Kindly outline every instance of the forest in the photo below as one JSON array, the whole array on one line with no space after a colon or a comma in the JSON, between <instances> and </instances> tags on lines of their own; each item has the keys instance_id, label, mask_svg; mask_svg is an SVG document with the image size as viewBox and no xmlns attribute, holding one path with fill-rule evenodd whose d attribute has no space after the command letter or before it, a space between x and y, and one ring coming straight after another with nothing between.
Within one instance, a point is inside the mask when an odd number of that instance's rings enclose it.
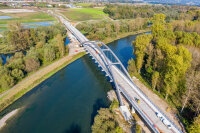
<instances>
[{"instance_id":1,"label":"forest","mask_svg":"<svg viewBox=\"0 0 200 133\"><path fill-rule=\"evenodd\" d=\"M200 125L196 124L200 119L200 94L200 50L199 52L200 45L200 35L196 32L184 30L177 29L173 24L166 22L166 16L163 14L155 14L152 19L153 24L151 28L152 34L144 34L137 36L135 41L133 42L134 46L134 53L136 56L135 62L133 59L129 60L129 64L128 69L132 76L141 75L151 86L152 90L162 97L178 109L181 118L187 130L192 133L196 133L200 131Z\"/></svg>"},{"instance_id":2,"label":"forest","mask_svg":"<svg viewBox=\"0 0 200 133\"><path fill-rule=\"evenodd\" d=\"M9 24L9 31L4 32L4 37L0 38L0 46L4 46L4 51L0 50L3 53L9 53L13 55L9 59L9 56L7 56L6 64L3 64L2 58L0 58L0 93L12 87L20 81L31 73L37 70L41 67L47 65L53 61L62 57L68 53L68 49L64 44L65 39L66 35L66 32L64 28L58 25L50 26L46 27L30 28L23 28L21 24L17 22Z\"/></svg>"},{"instance_id":3,"label":"forest","mask_svg":"<svg viewBox=\"0 0 200 133\"><path fill-rule=\"evenodd\" d=\"M84 22L78 25L77 26L76 28L80 30L83 34L85 34L87 38L93 40L97 40L102 41L107 38L114 38L121 34L126 33L132 32L144 29L148 28L147 27L147 20L144 18L136 18L138 19L124 20L111 21L107 20L86 22Z\"/></svg>"},{"instance_id":4,"label":"forest","mask_svg":"<svg viewBox=\"0 0 200 133\"><path fill-rule=\"evenodd\" d=\"M161 13L166 15L166 21L169 22L172 20L192 20L194 17L199 15L199 11L195 12L198 8L197 7L183 6L173 5L175 6L161 5L145 5L147 6L141 5L142 6L136 5L127 5L129 4L123 5L115 5L109 4L104 8L104 12L110 15L108 16L115 20L120 19L127 19L146 18L152 18L154 14L156 14Z\"/></svg>"}]
</instances>

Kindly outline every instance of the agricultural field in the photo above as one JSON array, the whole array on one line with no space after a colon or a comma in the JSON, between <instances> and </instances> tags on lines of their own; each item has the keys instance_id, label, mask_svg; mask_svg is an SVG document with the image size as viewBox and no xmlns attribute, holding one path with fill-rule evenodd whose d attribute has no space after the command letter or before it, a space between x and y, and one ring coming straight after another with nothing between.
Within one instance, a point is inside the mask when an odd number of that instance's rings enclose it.
<instances>
[{"instance_id":1,"label":"agricultural field","mask_svg":"<svg viewBox=\"0 0 200 133\"><path fill-rule=\"evenodd\" d=\"M103 19L108 18L108 15L103 12L103 9L99 8L83 8L79 9L68 9L67 11L61 12L61 13L71 20L76 22L79 21L95 20L99 20Z\"/></svg>"},{"instance_id":2,"label":"agricultural field","mask_svg":"<svg viewBox=\"0 0 200 133\"><path fill-rule=\"evenodd\" d=\"M0 19L0 30L5 29L7 29L7 26L10 22L17 21L21 23L31 23L38 22L51 21L55 21L55 18L54 18L46 13L37 12L33 12L19 13L4 13L0 12L0 16L8 16L12 18L8 19Z\"/></svg>"}]
</instances>

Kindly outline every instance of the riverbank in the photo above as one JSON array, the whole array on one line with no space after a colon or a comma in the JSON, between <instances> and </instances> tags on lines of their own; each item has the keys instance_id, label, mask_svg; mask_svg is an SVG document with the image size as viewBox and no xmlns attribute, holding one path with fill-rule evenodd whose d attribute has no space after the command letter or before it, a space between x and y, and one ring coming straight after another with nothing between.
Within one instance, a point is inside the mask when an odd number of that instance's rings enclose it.
<instances>
[{"instance_id":1,"label":"riverbank","mask_svg":"<svg viewBox=\"0 0 200 133\"><path fill-rule=\"evenodd\" d=\"M151 30L149 29L144 29L146 30L142 30L131 32L125 33L117 35L117 37L113 38L107 38L101 41L106 44L107 44L112 42L116 40L118 40L122 38L124 38L131 35L134 35L146 32L149 32Z\"/></svg>"},{"instance_id":2,"label":"riverbank","mask_svg":"<svg viewBox=\"0 0 200 133\"><path fill-rule=\"evenodd\" d=\"M5 108L21 97L33 88L35 87L53 75L57 72L71 63L76 60L85 55L85 54L86 53L82 52L72 56L66 56L51 64L41 69L35 73L29 76L20 82L12 88L8 90L8 91L3 94L5 95L1 95L0 100L0 111L4 110Z\"/></svg>"},{"instance_id":3,"label":"riverbank","mask_svg":"<svg viewBox=\"0 0 200 133\"><path fill-rule=\"evenodd\" d=\"M35 73L29 76L3 94L0 95L0 112L6 108L8 106L21 97L33 88L35 87L50 77L61 69L68 65L74 61L80 58L86 54L84 53L80 53L72 56L67 56L41 69ZM127 36L141 33L150 31L147 29L145 30L140 30L138 31L121 34L114 38L108 38L102 41L106 44L112 42L121 38L127 37ZM43 73L44 69L47 69L47 67L50 67L51 70L47 71L48 72Z\"/></svg>"},{"instance_id":4,"label":"riverbank","mask_svg":"<svg viewBox=\"0 0 200 133\"><path fill-rule=\"evenodd\" d=\"M16 114L18 113L19 109L16 109L12 111L6 115L1 119L0 120L0 129L4 127L6 125L6 121L12 117Z\"/></svg>"}]
</instances>

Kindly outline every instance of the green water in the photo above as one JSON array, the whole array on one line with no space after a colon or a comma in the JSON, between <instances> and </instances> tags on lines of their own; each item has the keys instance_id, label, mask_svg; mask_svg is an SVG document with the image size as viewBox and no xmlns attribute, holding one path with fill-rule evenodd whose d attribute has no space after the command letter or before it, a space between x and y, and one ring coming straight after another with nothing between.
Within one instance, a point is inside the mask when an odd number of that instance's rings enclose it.
<instances>
[{"instance_id":1,"label":"green water","mask_svg":"<svg viewBox=\"0 0 200 133\"><path fill-rule=\"evenodd\" d=\"M87 55L82 58L77 60L63 69L61 70L25 95L10 106L2 112L0 114L2 116L11 111L17 108L21 108L21 111L15 116L9 120L7 125L0 131L2 133L91 133L91 125L93 122L94 117L97 113L97 109L98 110L102 107L108 107L110 103L107 98L107 92L113 88L109 81L99 69L92 59ZM133 50L131 44L135 37L136 36L128 36L130 37L123 38L113 42L108 45L116 54L125 66L126 68L128 60L133 56Z\"/></svg>"}]
</instances>

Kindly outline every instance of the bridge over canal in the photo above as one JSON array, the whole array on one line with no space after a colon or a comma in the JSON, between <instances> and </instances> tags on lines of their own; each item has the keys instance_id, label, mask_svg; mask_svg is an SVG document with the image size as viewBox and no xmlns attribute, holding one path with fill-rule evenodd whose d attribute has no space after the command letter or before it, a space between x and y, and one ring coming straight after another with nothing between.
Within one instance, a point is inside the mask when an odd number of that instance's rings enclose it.
<instances>
[{"instance_id":1,"label":"bridge over canal","mask_svg":"<svg viewBox=\"0 0 200 133\"><path fill-rule=\"evenodd\" d=\"M122 64L115 54L114 54L110 48L103 43L98 41L90 41L79 31L61 16L56 15L60 20L66 27L76 38L83 46L87 54L89 54L94 60L105 74L109 79L110 81L114 83L116 90L119 102L120 102L120 106L124 106L122 99L122 95L125 97L143 119L146 123L151 131L157 133L162 133L160 132L169 133L182 133L182 131L163 113L157 106L153 104L145 94L135 85L127 71ZM136 102L135 98L140 99L140 103Z\"/></svg>"}]
</instances>

